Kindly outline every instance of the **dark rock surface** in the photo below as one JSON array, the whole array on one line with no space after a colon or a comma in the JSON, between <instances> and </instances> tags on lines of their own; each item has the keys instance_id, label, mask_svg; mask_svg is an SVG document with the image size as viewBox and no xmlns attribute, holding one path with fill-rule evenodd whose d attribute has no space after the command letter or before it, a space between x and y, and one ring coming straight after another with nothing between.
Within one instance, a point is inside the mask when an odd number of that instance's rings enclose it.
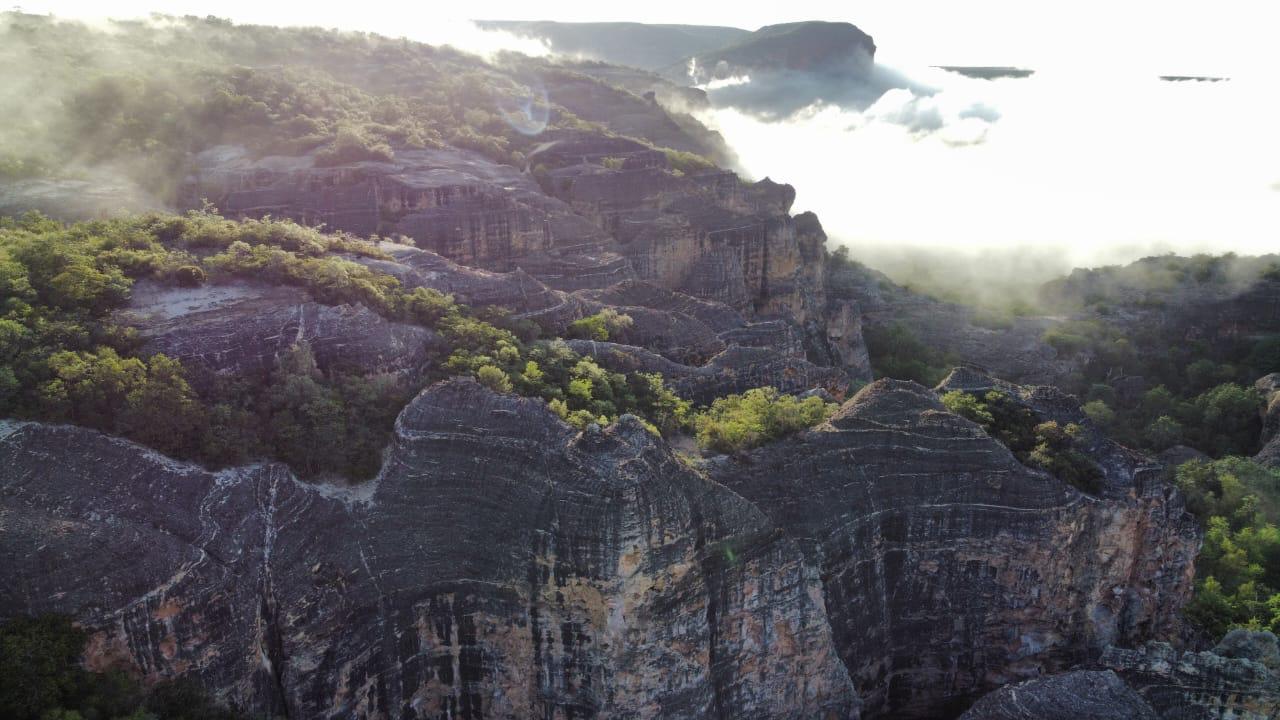
<instances>
[{"instance_id":1,"label":"dark rock surface","mask_svg":"<svg viewBox=\"0 0 1280 720\"><path fill-rule=\"evenodd\" d=\"M499 304L535 319L567 324L592 308L562 294L579 290L579 300L653 310L630 313L637 322L627 342L658 351L678 361L700 363L731 345L776 348L822 365L839 367L858 379L871 378L857 304L844 300L827 301L824 232L812 214L788 215L795 190L767 179L747 184L732 173L716 170L686 175L670 171L666 155L636 141L580 131L548 131L528 159L540 178L469 152L447 149L397 151L394 161L317 167L314 156L252 158L241 148L223 145L200 154L182 193L190 204L206 198L230 217L278 216L362 235L402 236L435 258L388 246L396 262L356 259L408 282L449 290L472 304Z\"/></svg>"},{"instance_id":2,"label":"dark rock surface","mask_svg":"<svg viewBox=\"0 0 1280 720\"><path fill-rule=\"evenodd\" d=\"M287 286L268 286L246 282L208 284L193 288L168 287L144 280L134 286L128 307L116 312L115 321L136 328L144 342L142 354L162 353L181 360L199 382L203 373L249 375L271 370L278 355L297 343L309 344L323 370L356 370L366 374L414 369L424 360L426 351L441 342L431 330L414 325L389 322L363 305L325 305L313 301L305 291Z\"/></svg>"},{"instance_id":3,"label":"dark rock surface","mask_svg":"<svg viewBox=\"0 0 1280 720\"><path fill-rule=\"evenodd\" d=\"M961 716L959 720L1158 720L1158 716L1148 703L1111 671L1074 671L1006 686L985 696Z\"/></svg>"},{"instance_id":4,"label":"dark rock surface","mask_svg":"<svg viewBox=\"0 0 1280 720\"><path fill-rule=\"evenodd\" d=\"M0 616L53 610L73 614L91 631L90 666L125 661L151 679L194 674L229 702L293 717L791 717L850 718L858 715L858 701L832 643L817 576L792 542L747 501L691 472L637 422L627 418L605 431L575 434L539 402L492 394L469 380L433 386L402 412L384 471L372 485L353 490L301 484L276 465L213 473L166 460L133 445L75 428L26 424L5 425L0 460L9 469L0 483L4 517Z\"/></svg>"},{"instance_id":5,"label":"dark rock surface","mask_svg":"<svg viewBox=\"0 0 1280 720\"><path fill-rule=\"evenodd\" d=\"M1269 633L1251 633L1234 630L1213 652L1179 652L1166 643L1152 642L1139 649L1109 648L1101 658L1101 664L1114 670L1144 697L1162 718L1173 720L1269 720L1280 715L1280 673L1258 660L1275 658L1275 637Z\"/></svg>"},{"instance_id":6,"label":"dark rock surface","mask_svg":"<svg viewBox=\"0 0 1280 720\"><path fill-rule=\"evenodd\" d=\"M465 264L504 271L516 268L515 260L529 255L552 270L547 277L567 278L579 286L590 279L599 287L627 277L626 268L610 250L610 239L563 203L542 193L531 177L510 166L493 163L476 154L458 150L399 150L393 162L362 162L332 167L316 167L314 155L252 159L242 147L220 146L197 155L195 169L182 190L188 204L209 200L229 217L287 217L361 235L406 236L424 248ZM565 254L574 256L561 268L556 260Z\"/></svg>"},{"instance_id":7,"label":"dark rock surface","mask_svg":"<svg viewBox=\"0 0 1280 720\"><path fill-rule=\"evenodd\" d=\"M1272 373L1257 380L1254 386L1264 397L1264 406L1262 411L1263 425L1261 440L1264 446L1254 458L1260 463L1271 468L1280 468L1280 373Z\"/></svg>"},{"instance_id":8,"label":"dark rock surface","mask_svg":"<svg viewBox=\"0 0 1280 720\"><path fill-rule=\"evenodd\" d=\"M1176 492L1159 480L1158 467L1130 478L1128 492L1104 499L1091 498L1042 473L1028 469L977 426L945 411L936 394L911 382L877 381L857 394L828 423L813 431L752 452L743 460L721 459L708 466L708 475L758 505L795 538L824 577L823 590L837 646L870 716L936 717L961 710L976 697L1003 684L1069 668L1115 643L1129 644L1176 631L1179 605L1191 595L1192 562L1199 546L1199 533ZM1114 483L1122 483L1127 475L1124 466L1116 467Z\"/></svg>"},{"instance_id":9,"label":"dark rock surface","mask_svg":"<svg viewBox=\"0 0 1280 720\"><path fill-rule=\"evenodd\" d=\"M403 411L379 478L356 489L302 484L275 464L210 473L85 429L9 422L0 441L0 534L0 617L45 610L72 613L90 630L89 666L132 665L149 679L193 674L230 702L296 717L858 717L934 717L959 710L984 690L1095 657L1107 644L1139 642L1171 625L1189 592L1189 562L1199 538L1182 534L1175 497L1088 498L1048 476L1025 469L975 425L945 412L932 391L884 380L867 388L817 431L694 471L632 418L577 434L539 402L491 393L466 379L426 390Z\"/></svg>"}]
</instances>

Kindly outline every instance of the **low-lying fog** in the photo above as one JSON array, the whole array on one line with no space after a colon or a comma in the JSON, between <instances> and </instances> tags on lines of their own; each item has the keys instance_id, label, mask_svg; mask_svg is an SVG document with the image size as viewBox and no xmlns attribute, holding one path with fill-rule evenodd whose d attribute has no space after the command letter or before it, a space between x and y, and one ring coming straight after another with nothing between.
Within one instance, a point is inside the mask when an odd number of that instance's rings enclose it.
<instances>
[{"instance_id":1,"label":"low-lying fog","mask_svg":"<svg viewBox=\"0 0 1280 720\"><path fill-rule=\"evenodd\" d=\"M738 155L746 174L791 182L797 189L797 209L817 211L829 235L874 264L890 262L912 249L942 250L1013 265L1025 273L1071 266L1122 262L1164 251L1262 253L1280 248L1280 109L1273 85L1265 79L1236 78L1221 82L1166 82L1153 75L1041 71L1026 79L979 80L928 68L903 71L916 89L891 89L865 109L817 101L782 119L770 119L727 105L700 114L700 119L719 130ZM718 106L718 95L742 84L709 91Z\"/></svg>"}]
</instances>

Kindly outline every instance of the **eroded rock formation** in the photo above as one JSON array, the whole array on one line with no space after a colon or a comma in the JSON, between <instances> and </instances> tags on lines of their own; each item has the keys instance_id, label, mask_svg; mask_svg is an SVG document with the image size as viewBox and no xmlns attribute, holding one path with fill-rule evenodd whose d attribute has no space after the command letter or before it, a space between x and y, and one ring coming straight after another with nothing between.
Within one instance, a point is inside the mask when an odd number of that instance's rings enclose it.
<instances>
[{"instance_id":1,"label":"eroded rock formation","mask_svg":"<svg viewBox=\"0 0 1280 720\"><path fill-rule=\"evenodd\" d=\"M0 491L6 519L2 555L9 582L0 593L2 613L58 611L72 614L92 630L89 665L125 662L153 679L191 673L236 705L296 717L791 717L856 718L859 703L832 643L817 575L791 541L745 500L691 472L633 418L601 432L574 433L539 402L494 395L468 380L429 389L402 412L384 472L372 485L355 492L303 485L276 464L212 473L167 460L133 445L73 427L8 424L0 451L7 468Z\"/></svg>"},{"instance_id":2,"label":"eroded rock formation","mask_svg":"<svg viewBox=\"0 0 1280 720\"><path fill-rule=\"evenodd\" d=\"M1157 468L1131 475L1121 466L1107 472L1116 487L1107 500L1083 495L1056 479L1023 466L1005 448L972 423L946 412L934 393L910 382L878 381L863 390L819 429L756 451L745 460L725 460L710 468L709 475L759 506L795 537L824 579L823 589L837 647L869 712L897 717L932 717L958 711L987 689L1072 666L1114 644L1129 644L1172 630L1178 623L1177 605L1189 597L1198 533L1175 491L1160 482Z\"/></svg>"},{"instance_id":3,"label":"eroded rock formation","mask_svg":"<svg viewBox=\"0 0 1280 720\"><path fill-rule=\"evenodd\" d=\"M85 429L27 423L7 423L0 442L1 563L9 580L0 591L0 613L68 612L91 630L90 666L126 665L153 679L190 674L241 707L299 717L858 717L937 717L1002 684L1096 657L1107 644L1137 644L1172 623L1188 591L1189 563L1197 538L1182 522L1176 494L1133 491L1123 497L1091 498L1022 465L974 424L945 412L931 390L883 380L862 391L817 431L695 471L633 419L579 433L560 422L541 402L494 394L468 379L433 385L401 412L382 473L366 487L344 488L300 483L278 464L210 473Z\"/></svg>"}]
</instances>

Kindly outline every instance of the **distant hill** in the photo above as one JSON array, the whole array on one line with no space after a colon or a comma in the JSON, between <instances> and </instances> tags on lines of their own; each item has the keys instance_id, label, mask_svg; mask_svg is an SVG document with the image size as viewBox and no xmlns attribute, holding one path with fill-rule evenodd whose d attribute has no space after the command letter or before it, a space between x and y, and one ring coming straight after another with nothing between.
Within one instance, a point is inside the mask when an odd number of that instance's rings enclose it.
<instances>
[{"instance_id":1,"label":"distant hill","mask_svg":"<svg viewBox=\"0 0 1280 720\"><path fill-rule=\"evenodd\" d=\"M506 31L520 36L544 40L558 53L577 54L614 64L657 70L674 64L685 58L736 43L750 36L751 32L739 28L714 26L648 24L629 22L599 23L570 23L550 21L476 21L481 28Z\"/></svg>"},{"instance_id":2,"label":"distant hill","mask_svg":"<svg viewBox=\"0 0 1280 720\"><path fill-rule=\"evenodd\" d=\"M810 21L766 26L730 45L695 54L691 58L696 64L698 81L745 72L819 71L835 68L850 62L870 69L876 48L873 38L850 23ZM667 76L687 73L688 59L666 68Z\"/></svg>"},{"instance_id":3,"label":"distant hill","mask_svg":"<svg viewBox=\"0 0 1280 720\"><path fill-rule=\"evenodd\" d=\"M934 66L939 69L977 79L984 79L989 80L1010 78L1019 79L1029 77L1034 74L1035 70L1004 66Z\"/></svg>"}]
</instances>

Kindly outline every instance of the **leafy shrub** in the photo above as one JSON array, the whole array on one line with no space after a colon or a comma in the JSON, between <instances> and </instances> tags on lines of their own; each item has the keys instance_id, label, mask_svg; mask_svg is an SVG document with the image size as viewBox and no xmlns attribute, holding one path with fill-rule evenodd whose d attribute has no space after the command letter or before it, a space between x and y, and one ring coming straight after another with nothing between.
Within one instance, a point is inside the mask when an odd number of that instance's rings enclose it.
<instances>
[{"instance_id":1,"label":"leafy shrub","mask_svg":"<svg viewBox=\"0 0 1280 720\"><path fill-rule=\"evenodd\" d=\"M503 393L509 393L513 390L513 385L509 377L498 367L491 365L482 365L475 373L477 380L486 387L496 392Z\"/></svg>"},{"instance_id":2,"label":"leafy shrub","mask_svg":"<svg viewBox=\"0 0 1280 720\"><path fill-rule=\"evenodd\" d=\"M395 157L392 148L384 141L376 140L358 129L348 127L340 129L331 143L316 154L316 164L323 167L363 161L390 161Z\"/></svg>"},{"instance_id":3,"label":"leafy shrub","mask_svg":"<svg viewBox=\"0 0 1280 720\"><path fill-rule=\"evenodd\" d=\"M956 390L942 395L942 401L949 411L982 425L987 432L1007 447L1023 464L1041 469L1087 493L1096 494L1103 489L1103 474L1098 465L1078 448L1078 441L1082 438L1083 430L1079 425L1069 424L1063 429L1055 421L1039 422L1031 411L1004 393L996 390L989 391L981 400L967 392Z\"/></svg>"},{"instance_id":4,"label":"leafy shrub","mask_svg":"<svg viewBox=\"0 0 1280 720\"><path fill-rule=\"evenodd\" d=\"M945 378L948 368L956 364L955 358L937 351L921 342L909 328L899 322L886 327L864 327L864 338L873 369L878 377L913 380L929 387L935 386Z\"/></svg>"},{"instance_id":5,"label":"leafy shrub","mask_svg":"<svg viewBox=\"0 0 1280 720\"><path fill-rule=\"evenodd\" d=\"M187 287L197 287L205 283L207 279L207 275L204 270L197 266L191 265L185 265L178 268L175 274L176 281L180 286Z\"/></svg>"},{"instance_id":6,"label":"leafy shrub","mask_svg":"<svg viewBox=\"0 0 1280 720\"><path fill-rule=\"evenodd\" d=\"M1187 617L1217 637L1234 626L1280 631L1280 510L1280 471L1265 468L1249 460L1232 457L1210 462L1190 461L1176 469L1176 482L1187 498L1187 505L1206 529L1204 544L1197 562L1196 595L1186 610Z\"/></svg>"},{"instance_id":7,"label":"leafy shrub","mask_svg":"<svg viewBox=\"0 0 1280 720\"><path fill-rule=\"evenodd\" d=\"M619 313L611 308L606 308L600 312L574 321L569 325L568 332L569 337L603 342L618 338L628 328L633 324L633 319L628 315Z\"/></svg>"},{"instance_id":8,"label":"leafy shrub","mask_svg":"<svg viewBox=\"0 0 1280 720\"><path fill-rule=\"evenodd\" d=\"M698 443L703 449L726 453L742 451L816 425L832 414L838 406L813 396L803 399L781 394L774 388L766 387L750 390L742 394L716 399L708 409L695 418L694 423Z\"/></svg>"},{"instance_id":9,"label":"leafy shrub","mask_svg":"<svg viewBox=\"0 0 1280 720\"><path fill-rule=\"evenodd\" d=\"M688 175L715 169L714 163L701 156L694 153L666 148L661 148L667 159L669 166L678 173Z\"/></svg>"}]
</instances>

